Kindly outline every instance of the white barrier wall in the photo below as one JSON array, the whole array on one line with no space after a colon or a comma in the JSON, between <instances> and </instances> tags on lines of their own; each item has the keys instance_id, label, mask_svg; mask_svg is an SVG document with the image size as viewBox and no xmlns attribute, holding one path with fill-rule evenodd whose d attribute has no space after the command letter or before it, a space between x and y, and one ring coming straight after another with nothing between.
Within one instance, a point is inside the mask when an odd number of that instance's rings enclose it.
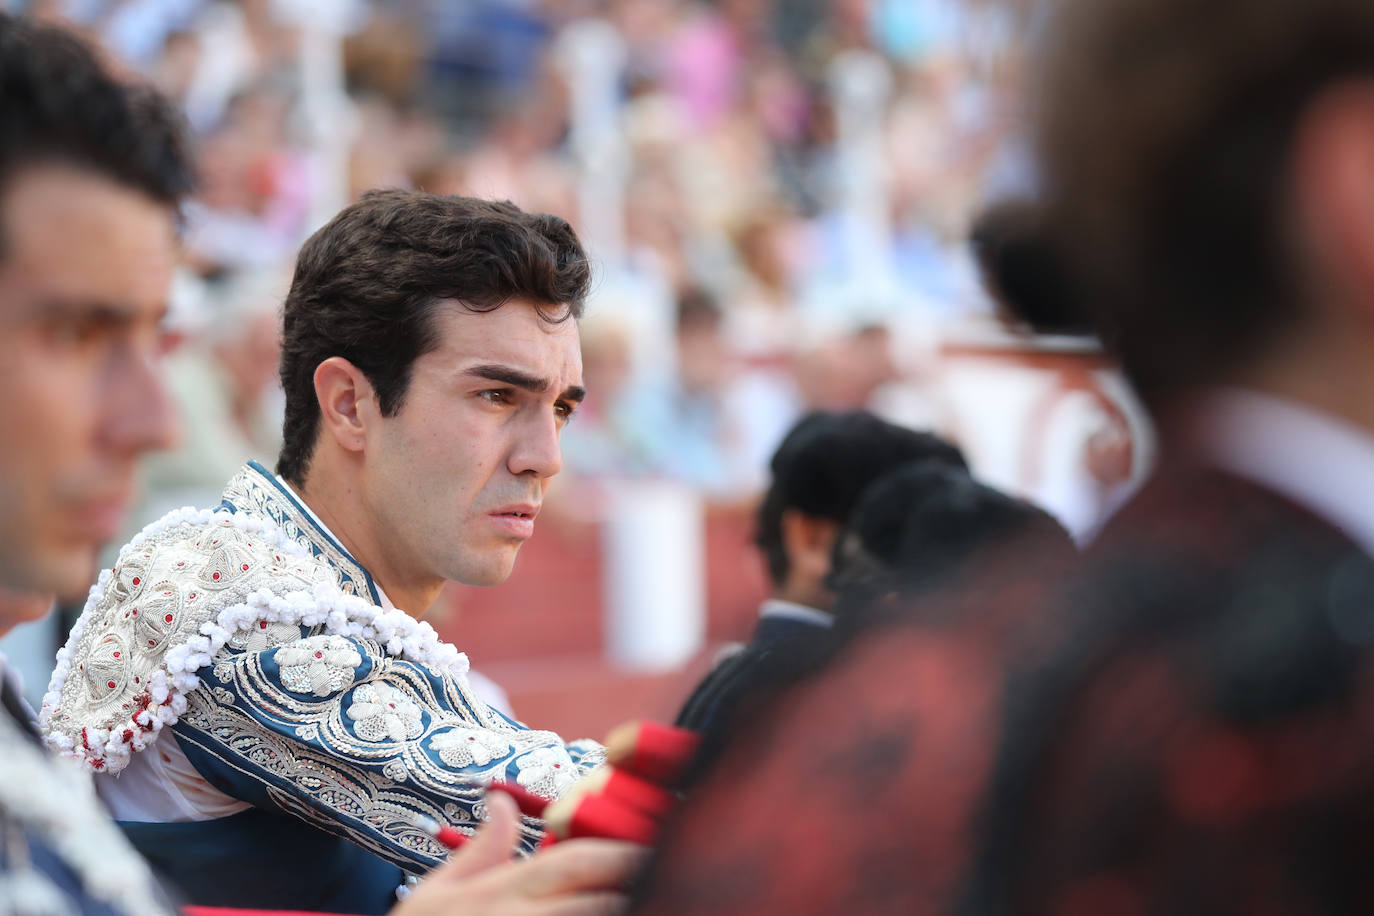
<instances>
[{"instance_id":1,"label":"white barrier wall","mask_svg":"<svg viewBox=\"0 0 1374 916\"><path fill-rule=\"evenodd\" d=\"M706 629L705 586L706 581L704 513L701 497L684 484L663 480L623 480L607 488L606 512L602 526L606 625L606 650L609 660L622 669L644 671L673 669L685 663L703 647Z\"/></svg>"}]
</instances>

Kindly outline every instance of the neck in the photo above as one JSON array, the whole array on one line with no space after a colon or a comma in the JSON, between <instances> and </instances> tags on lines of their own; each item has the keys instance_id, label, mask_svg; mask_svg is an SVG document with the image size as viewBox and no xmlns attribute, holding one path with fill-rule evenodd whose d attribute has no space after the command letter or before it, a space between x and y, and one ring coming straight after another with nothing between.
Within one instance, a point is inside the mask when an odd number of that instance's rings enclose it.
<instances>
[{"instance_id":1,"label":"neck","mask_svg":"<svg viewBox=\"0 0 1374 916\"><path fill-rule=\"evenodd\" d=\"M1321 412L1363 429L1374 431L1374 354L1362 335L1351 333L1295 334L1286 341L1282 352L1262 361L1235 381L1240 385Z\"/></svg>"},{"instance_id":2,"label":"neck","mask_svg":"<svg viewBox=\"0 0 1374 916\"><path fill-rule=\"evenodd\" d=\"M312 461L310 471L302 486L293 485L304 502L320 519L348 552L367 572L395 606L417 619L434 603L443 585L443 579L423 574L406 564L407 557L396 557L384 547L387 539L376 528L374 515L368 511L363 490L348 474L331 473L330 462L326 459L321 462Z\"/></svg>"},{"instance_id":3,"label":"neck","mask_svg":"<svg viewBox=\"0 0 1374 916\"><path fill-rule=\"evenodd\" d=\"M811 608L829 613L832 609L834 595L818 582L806 585L795 582L789 582L775 589L770 597L774 599Z\"/></svg>"}]
</instances>

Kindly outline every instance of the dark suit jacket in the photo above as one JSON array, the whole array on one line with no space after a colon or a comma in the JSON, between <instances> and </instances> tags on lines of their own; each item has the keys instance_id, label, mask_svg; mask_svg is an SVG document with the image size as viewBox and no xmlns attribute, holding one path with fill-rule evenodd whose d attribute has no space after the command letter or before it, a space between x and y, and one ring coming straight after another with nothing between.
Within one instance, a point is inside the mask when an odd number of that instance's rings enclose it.
<instances>
[{"instance_id":1,"label":"dark suit jacket","mask_svg":"<svg viewBox=\"0 0 1374 916\"><path fill-rule=\"evenodd\" d=\"M1338 914L1374 911L1374 561L1332 526L1274 493L1219 472L1184 470L1161 475L1110 524L1093 548L1083 576L1062 599L1067 612L1048 658L1032 660L1009 680L1004 724L964 913Z\"/></svg>"},{"instance_id":2,"label":"dark suit jacket","mask_svg":"<svg viewBox=\"0 0 1374 916\"><path fill-rule=\"evenodd\" d=\"M766 613L759 618L751 639L741 650L719 662L694 690L679 712L676 725L702 733L701 748L685 782L695 783L714 762L739 729L748 728L755 717L768 715L767 708L780 693L819 670L830 653L833 640L833 629L811 621Z\"/></svg>"},{"instance_id":3,"label":"dark suit jacket","mask_svg":"<svg viewBox=\"0 0 1374 916\"><path fill-rule=\"evenodd\" d=\"M682 707L676 725L708 733L722 727L735 714L741 703L761 690L769 690L800 677L814 666L829 644L831 629L811 621L778 615L765 614L759 618L750 641L738 652L722 660L697 686Z\"/></svg>"}]
</instances>

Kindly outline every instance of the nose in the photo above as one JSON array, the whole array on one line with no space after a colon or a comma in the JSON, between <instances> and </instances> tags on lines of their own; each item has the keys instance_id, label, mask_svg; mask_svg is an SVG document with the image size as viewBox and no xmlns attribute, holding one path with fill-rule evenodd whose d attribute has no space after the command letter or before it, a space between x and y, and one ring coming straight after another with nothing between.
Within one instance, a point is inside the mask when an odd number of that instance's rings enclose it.
<instances>
[{"instance_id":1,"label":"nose","mask_svg":"<svg viewBox=\"0 0 1374 916\"><path fill-rule=\"evenodd\" d=\"M170 448L176 444L178 437L177 413L164 379L160 347L154 342L130 344L112 357L104 388L101 393L103 410L102 437L109 448L132 458L146 452Z\"/></svg>"},{"instance_id":2,"label":"nose","mask_svg":"<svg viewBox=\"0 0 1374 916\"><path fill-rule=\"evenodd\" d=\"M511 450L508 465L511 473L517 475L530 475L542 479L551 478L561 470L562 463L558 421L552 413L533 415L518 428L516 440Z\"/></svg>"}]
</instances>

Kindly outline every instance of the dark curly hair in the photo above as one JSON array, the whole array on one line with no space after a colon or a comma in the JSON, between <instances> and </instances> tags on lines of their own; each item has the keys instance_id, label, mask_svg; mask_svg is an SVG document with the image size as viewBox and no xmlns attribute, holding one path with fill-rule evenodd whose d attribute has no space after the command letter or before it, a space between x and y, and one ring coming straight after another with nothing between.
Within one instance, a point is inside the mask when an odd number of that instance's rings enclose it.
<instances>
[{"instance_id":1,"label":"dark curly hair","mask_svg":"<svg viewBox=\"0 0 1374 916\"><path fill-rule=\"evenodd\" d=\"M868 412L856 410L839 412L814 411L797 422L785 437L771 459L772 482L758 509L756 543L765 555L771 581L782 586L791 568L783 543L782 520L788 510L845 524L865 489L881 476L909 462L927 461L938 466L967 469L966 459L957 447L936 435L893 425Z\"/></svg>"},{"instance_id":2,"label":"dark curly hair","mask_svg":"<svg viewBox=\"0 0 1374 916\"><path fill-rule=\"evenodd\" d=\"M93 50L75 35L0 12L0 191L9 185L21 170L38 163L59 162L90 170L174 208L193 187L193 173L180 115L150 87L120 83L103 67Z\"/></svg>"},{"instance_id":3,"label":"dark curly hair","mask_svg":"<svg viewBox=\"0 0 1374 916\"><path fill-rule=\"evenodd\" d=\"M472 311L492 311L514 298L532 301L542 318L553 323L580 317L590 284L590 268L582 247L568 222L553 215L525 213L512 203L400 190L370 191L315 233L302 247L284 310L284 331L280 375L286 398L283 443L276 471L292 483L303 484L316 440L321 416L312 378L321 361L340 355L362 370L376 391L382 415L392 416L402 407L414 360L438 346L432 316L441 300L455 300Z\"/></svg>"},{"instance_id":4,"label":"dark curly hair","mask_svg":"<svg viewBox=\"0 0 1374 916\"><path fill-rule=\"evenodd\" d=\"M1051 515L1039 507L976 481L965 469L927 461L905 465L877 480L863 492L841 537L836 540L828 584L838 594L834 612L844 631L857 631L894 613L918 618L924 610L921 599L938 591L989 587L997 576L1018 577L1043 576L1048 581L1068 573L1078 555L1070 535ZM886 604L896 598L895 608Z\"/></svg>"}]
</instances>

